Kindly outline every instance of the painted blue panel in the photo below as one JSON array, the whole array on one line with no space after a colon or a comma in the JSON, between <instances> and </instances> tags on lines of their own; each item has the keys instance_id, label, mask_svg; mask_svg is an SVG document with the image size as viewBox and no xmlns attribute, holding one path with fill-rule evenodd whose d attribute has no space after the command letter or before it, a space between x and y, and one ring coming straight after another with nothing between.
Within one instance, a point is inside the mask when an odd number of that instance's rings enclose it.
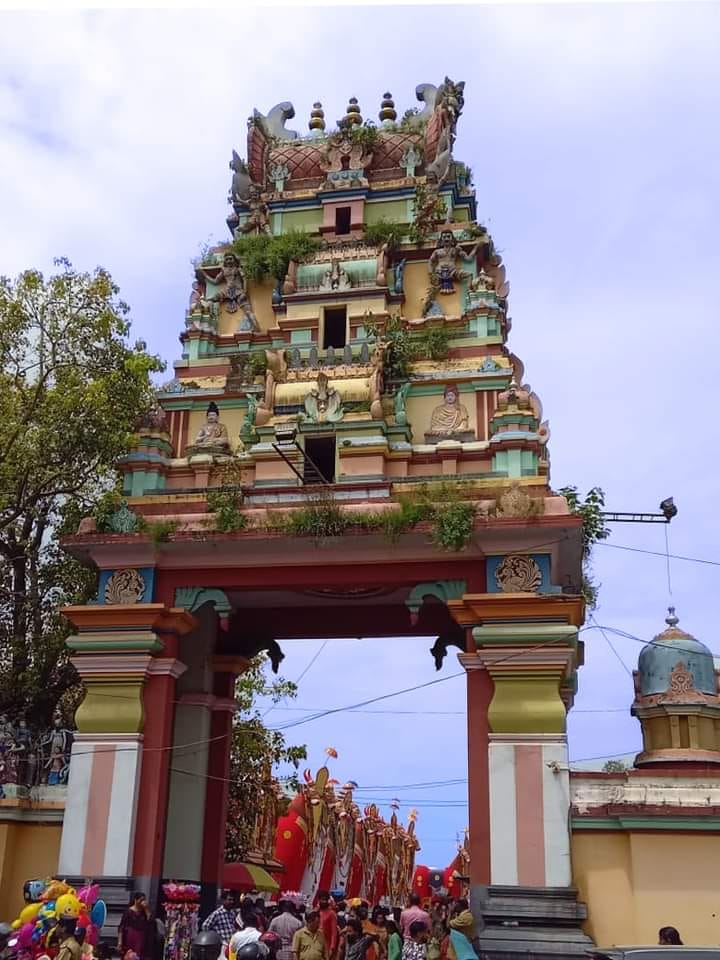
<instances>
[{"instance_id":1,"label":"painted blue panel","mask_svg":"<svg viewBox=\"0 0 720 960\"><path fill-rule=\"evenodd\" d=\"M556 594L561 592L561 587L551 583L551 559L549 554L529 554L530 558L535 561L540 570L542 578L538 592L545 594ZM503 555L486 557L487 593L502 592L496 580L496 571L505 558Z\"/></svg>"}]
</instances>

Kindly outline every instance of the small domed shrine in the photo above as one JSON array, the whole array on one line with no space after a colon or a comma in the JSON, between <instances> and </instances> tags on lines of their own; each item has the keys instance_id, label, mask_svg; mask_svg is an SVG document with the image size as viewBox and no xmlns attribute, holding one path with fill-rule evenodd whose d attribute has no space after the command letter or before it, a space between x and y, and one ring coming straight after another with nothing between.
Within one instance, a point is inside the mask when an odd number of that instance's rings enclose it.
<instances>
[{"instance_id":1,"label":"small domed shrine","mask_svg":"<svg viewBox=\"0 0 720 960\"><path fill-rule=\"evenodd\" d=\"M686 762L720 763L720 696L718 692L718 678L712 653L705 645L678 627L678 619L672 606L666 620L667 628L656 636L641 652L637 670L634 674L636 694L631 713L640 720L643 736L643 750L635 760L636 766L661 763Z\"/></svg>"}]
</instances>

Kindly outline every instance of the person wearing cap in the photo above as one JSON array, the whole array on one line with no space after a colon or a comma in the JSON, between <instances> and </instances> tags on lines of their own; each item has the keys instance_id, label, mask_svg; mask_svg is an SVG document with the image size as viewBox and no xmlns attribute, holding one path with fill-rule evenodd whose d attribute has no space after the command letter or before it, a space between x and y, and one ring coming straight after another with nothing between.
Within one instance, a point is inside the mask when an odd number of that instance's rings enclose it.
<instances>
[{"instance_id":1,"label":"person wearing cap","mask_svg":"<svg viewBox=\"0 0 720 960\"><path fill-rule=\"evenodd\" d=\"M219 934L223 943L227 945L237 929L236 919L238 910L238 899L236 891L225 889L222 893L221 905L209 915L202 924L202 930L206 932L213 931Z\"/></svg>"}]
</instances>

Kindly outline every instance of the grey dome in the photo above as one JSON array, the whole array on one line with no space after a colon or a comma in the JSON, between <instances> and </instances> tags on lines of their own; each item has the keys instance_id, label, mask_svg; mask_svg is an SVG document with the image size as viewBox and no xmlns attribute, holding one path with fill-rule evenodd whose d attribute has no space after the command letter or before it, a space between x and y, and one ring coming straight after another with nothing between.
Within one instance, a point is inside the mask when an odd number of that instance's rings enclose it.
<instances>
[{"instance_id":1,"label":"grey dome","mask_svg":"<svg viewBox=\"0 0 720 960\"><path fill-rule=\"evenodd\" d=\"M656 636L653 641L644 647L639 657L638 667L640 694L644 696L664 693L669 690L672 671L679 663L683 663L692 676L695 689L706 694L717 695L717 688L713 655L705 645L684 631L677 628L678 620L671 606L667 620L668 628Z\"/></svg>"}]
</instances>

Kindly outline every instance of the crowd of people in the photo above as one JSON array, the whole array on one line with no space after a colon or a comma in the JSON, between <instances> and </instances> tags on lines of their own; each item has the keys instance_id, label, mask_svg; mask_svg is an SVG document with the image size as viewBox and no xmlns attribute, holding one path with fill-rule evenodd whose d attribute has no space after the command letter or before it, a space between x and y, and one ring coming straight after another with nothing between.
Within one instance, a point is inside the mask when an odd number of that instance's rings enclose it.
<instances>
[{"instance_id":1,"label":"crowd of people","mask_svg":"<svg viewBox=\"0 0 720 960\"><path fill-rule=\"evenodd\" d=\"M225 890L219 907L205 919L201 930L217 934L223 945L228 960L373 960L478 960L479 948L476 924L466 899L438 898L425 910L418 895L411 895L407 908L400 910L378 905L372 907L360 898L347 903L339 892L321 891L317 897L317 907L308 908L289 899L281 899L278 904L268 904L260 897L245 896L241 901L233 890Z\"/></svg>"}]
</instances>

